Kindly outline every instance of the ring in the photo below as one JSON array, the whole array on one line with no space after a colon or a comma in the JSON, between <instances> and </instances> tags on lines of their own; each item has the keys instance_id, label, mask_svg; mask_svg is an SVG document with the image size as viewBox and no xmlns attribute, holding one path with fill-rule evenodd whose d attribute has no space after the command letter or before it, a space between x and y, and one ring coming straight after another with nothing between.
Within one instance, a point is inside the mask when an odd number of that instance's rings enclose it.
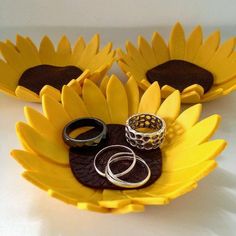
<instances>
[{"instance_id":1,"label":"ring","mask_svg":"<svg viewBox=\"0 0 236 236\"><path fill-rule=\"evenodd\" d=\"M130 172L134 167L136 163L136 156L132 149L126 146L122 145L111 145L102 149L95 155L94 160L94 167L97 173L102 176L105 177L106 177L106 173L99 170L96 163L99 156L100 155L104 152L110 150L108 149L121 148L128 150L131 155L132 155L133 159L133 161L131 165L124 171L116 175L117 176L119 177L124 175ZM119 152L113 155L113 156L117 154L123 155L128 153L126 152Z\"/></svg>"},{"instance_id":2,"label":"ring","mask_svg":"<svg viewBox=\"0 0 236 236\"><path fill-rule=\"evenodd\" d=\"M105 172L106 176L107 179L112 183L117 186L125 188L137 188L142 186L150 179L151 175L151 171L149 167L145 161L140 157L136 155L136 160L140 162L145 166L147 170L147 174L145 178L142 180L138 182L130 182L122 180L117 177L117 174L113 174L113 173L111 170L110 165L114 162L130 159L130 154L126 156L122 156L116 155L118 156L113 155L109 160L107 164Z\"/></svg>"},{"instance_id":3,"label":"ring","mask_svg":"<svg viewBox=\"0 0 236 236\"><path fill-rule=\"evenodd\" d=\"M63 130L62 136L65 143L71 147L85 147L98 146L98 145L102 140L106 138L107 132L107 128L104 122L99 119L93 118L87 117L89 118L83 118L74 120L66 125ZM92 127L97 128L95 129L99 131L99 134L94 137L92 137L87 139L83 139L75 138L70 137L70 133L78 128L82 128L83 127Z\"/></svg>"},{"instance_id":4,"label":"ring","mask_svg":"<svg viewBox=\"0 0 236 236\"><path fill-rule=\"evenodd\" d=\"M136 114L132 116L126 121L125 134L127 142L132 146L141 149L149 150L158 148L162 143L164 139L165 135L166 125L164 120L160 117L152 114L144 113L142 114ZM155 131L152 132L144 132L136 131L140 128L148 128Z\"/></svg>"}]
</instances>

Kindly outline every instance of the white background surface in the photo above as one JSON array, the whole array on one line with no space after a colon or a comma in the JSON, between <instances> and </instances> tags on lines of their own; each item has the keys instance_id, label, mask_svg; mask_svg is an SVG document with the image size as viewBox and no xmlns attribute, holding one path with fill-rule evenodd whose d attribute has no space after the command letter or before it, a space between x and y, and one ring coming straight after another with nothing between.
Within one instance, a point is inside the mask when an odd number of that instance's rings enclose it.
<instances>
[{"instance_id":1,"label":"white background surface","mask_svg":"<svg viewBox=\"0 0 236 236\"><path fill-rule=\"evenodd\" d=\"M128 235L183 236L187 235L196 236L215 235L234 236L236 231L236 160L235 156L236 122L235 108L236 104L236 93L209 103L203 105L203 117L216 113L221 114L223 119L215 138L225 138L229 144L227 148L219 158L219 168L201 182L196 190L174 201L169 206L155 207L148 207L144 213L123 215L119 216L107 215L82 211L49 197L46 193L38 189L19 176L23 169L8 155L12 148L21 148L16 137L14 124L20 120L24 120L23 113L24 105L33 106L40 110L40 105L28 104L0 94L0 235L12 236L64 235L68 236L75 235L85 236L96 235L100 236L113 235L117 236ZM236 20L235 1L153 1L111 1L105 0L95 1L66 1L29 1L25 0L17 1L0 0L0 41L9 38L14 40L16 32L31 36L37 43L44 34L49 34L56 41L63 32L74 42L78 34L83 34L87 40L96 32L100 32L103 43L113 41L115 47L123 46L126 39L135 40L137 35L141 33L149 38L154 30L158 30L167 38L170 28L165 25L171 25L178 19L186 25L201 23L207 26L204 33L208 34L211 29L220 26L224 38L235 35L236 29L235 24ZM115 66L112 71L119 74L122 79L126 78ZM152 4L147 8L148 2ZM31 6L26 6L27 1ZM70 7L72 2L75 7Z\"/></svg>"}]
</instances>

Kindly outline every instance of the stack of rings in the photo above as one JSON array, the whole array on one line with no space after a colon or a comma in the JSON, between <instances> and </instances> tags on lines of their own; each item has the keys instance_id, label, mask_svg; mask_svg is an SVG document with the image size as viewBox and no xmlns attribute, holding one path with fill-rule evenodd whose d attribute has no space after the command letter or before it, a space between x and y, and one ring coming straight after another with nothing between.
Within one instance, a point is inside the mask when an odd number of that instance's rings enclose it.
<instances>
[{"instance_id":1,"label":"stack of rings","mask_svg":"<svg viewBox=\"0 0 236 236\"><path fill-rule=\"evenodd\" d=\"M150 179L151 175L151 170L147 164L140 156L136 155L132 149L126 146L120 145L110 145L100 150L96 155L94 159L94 167L96 171L99 175L104 177L113 184L120 187L125 188L137 188L143 186ZM139 149L148 150L155 149L159 147L162 143L164 139L166 126L165 121L161 118L155 115L151 114L135 114L128 119L126 123L125 132L125 136L127 141L130 145ZM89 117L75 120L69 123L64 127L63 132L63 139L65 143L71 147L77 147L81 148L92 147L97 147L102 140L106 139L107 135L107 127L104 122L98 119ZM131 172L138 162L145 168L147 173L144 179L138 182L128 182L119 178ZM97 135L87 139L74 138L70 137L70 133L76 129L87 126L94 127L98 131ZM104 172L97 167L97 159L104 153L115 149L117 148L127 150L122 152L117 152L110 156L105 166ZM132 162L129 167L125 170L118 173L113 173L111 166L112 164L127 160ZM153 132L139 132L138 129L140 128L149 128L155 131Z\"/></svg>"},{"instance_id":2,"label":"stack of rings","mask_svg":"<svg viewBox=\"0 0 236 236\"><path fill-rule=\"evenodd\" d=\"M150 179L151 175L151 171L149 167L145 161L134 153L133 150L128 147L121 145L110 145L100 150L96 155L94 159L94 167L96 171L99 175L104 177L113 184L120 187L125 188L137 188L143 186ZM137 163L138 162L140 162L147 171L147 173L144 179L138 182L130 182L122 180L120 177L130 173ZM104 172L97 167L97 161L100 155L101 155L105 152L110 152L108 151L113 150L116 148L122 148L127 150L129 151L123 152L118 152L110 156L105 167L105 168ZM111 168L111 164L114 163L122 161L126 161L127 160L132 160L132 162L130 166L125 170L119 173L114 174Z\"/></svg>"}]
</instances>

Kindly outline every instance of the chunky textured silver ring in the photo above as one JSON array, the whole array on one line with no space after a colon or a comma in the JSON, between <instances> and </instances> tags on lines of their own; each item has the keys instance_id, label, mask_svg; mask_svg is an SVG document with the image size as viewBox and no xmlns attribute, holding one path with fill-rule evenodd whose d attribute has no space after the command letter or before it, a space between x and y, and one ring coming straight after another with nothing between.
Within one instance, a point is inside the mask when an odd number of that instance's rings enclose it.
<instances>
[{"instance_id":1,"label":"chunky textured silver ring","mask_svg":"<svg viewBox=\"0 0 236 236\"><path fill-rule=\"evenodd\" d=\"M97 173L102 176L105 177L106 177L105 170L103 173L102 171L98 169L97 164L97 160L100 155L105 152L110 150L114 150L114 148L122 148L128 150L128 153L132 154L131 155L130 159L131 157L133 160L133 161L129 167L125 170L122 172L117 174L118 177L122 176L130 172L134 167L136 163L136 156L132 149L126 146L122 145L111 145L102 149L95 155L94 160L94 167ZM123 155L127 153L127 152L119 152L115 154L118 154Z\"/></svg>"},{"instance_id":2,"label":"chunky textured silver ring","mask_svg":"<svg viewBox=\"0 0 236 236\"><path fill-rule=\"evenodd\" d=\"M160 117L156 115L152 114L145 113L141 114L136 114L132 116L126 121L125 134L127 142L132 146L141 149L149 150L158 148L164 140L166 127L165 121ZM155 131L152 132L142 132L137 130L141 128L148 128Z\"/></svg>"},{"instance_id":3,"label":"chunky textured silver ring","mask_svg":"<svg viewBox=\"0 0 236 236\"><path fill-rule=\"evenodd\" d=\"M113 162L117 162L129 159L131 159L131 156L129 155L124 156L118 155L113 155L109 160L107 164L105 172L106 176L107 179L112 183L117 186L125 188L137 188L142 186L150 179L151 175L151 171L149 167L145 161L140 157L136 155L137 162L138 161L142 163L140 164L143 164L147 170L147 174L145 178L142 180L138 182L131 182L125 181L117 177L117 174L113 174L113 173L111 170L110 166Z\"/></svg>"},{"instance_id":4,"label":"chunky textured silver ring","mask_svg":"<svg viewBox=\"0 0 236 236\"><path fill-rule=\"evenodd\" d=\"M85 147L98 146L98 145L102 140L106 138L107 130L107 128L104 122L99 119L93 118L87 117L89 118L83 118L74 120L69 123L64 127L62 135L64 142L71 147L81 147L79 148ZM70 137L70 133L78 128L82 128L80 127L92 127L96 128L99 132L99 134L94 137L92 137L88 139L82 139L74 138Z\"/></svg>"}]
</instances>

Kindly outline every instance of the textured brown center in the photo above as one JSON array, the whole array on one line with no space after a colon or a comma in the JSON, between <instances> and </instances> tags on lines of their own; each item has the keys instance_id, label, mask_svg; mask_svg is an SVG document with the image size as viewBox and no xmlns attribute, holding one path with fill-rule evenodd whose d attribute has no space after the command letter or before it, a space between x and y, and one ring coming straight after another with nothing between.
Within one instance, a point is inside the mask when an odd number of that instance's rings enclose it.
<instances>
[{"instance_id":1,"label":"textured brown center","mask_svg":"<svg viewBox=\"0 0 236 236\"><path fill-rule=\"evenodd\" d=\"M147 71L146 76L149 82L152 83L156 81L159 83L160 87L165 86L163 85L168 85L182 92L185 88L194 84L197 84L202 86L204 90L204 93L208 92L211 87L212 87L213 83L213 77L212 73L196 65L186 61L180 60L170 60L151 69Z\"/></svg>"},{"instance_id":2,"label":"textured brown center","mask_svg":"<svg viewBox=\"0 0 236 236\"><path fill-rule=\"evenodd\" d=\"M79 77L83 72L82 70L75 66L66 66L60 67L62 66L44 65L40 65L30 68L25 71L24 71L19 80L18 84L38 94L39 94L41 89L46 85L49 85L61 91L62 87L67 84L73 79L75 79Z\"/></svg>"},{"instance_id":3,"label":"textured brown center","mask_svg":"<svg viewBox=\"0 0 236 236\"><path fill-rule=\"evenodd\" d=\"M123 189L112 184L105 178L97 174L96 170L94 169L93 162L95 156L97 152L106 146L113 145L123 145L132 148L134 152L146 161L149 166L151 170L151 177L147 183L143 187L149 186L153 183L160 177L162 169L162 154L160 149L150 150L148 151L140 150L130 146L125 139L125 126L121 125L112 124L108 126L108 135L107 139L103 142L101 146L95 148L91 148L84 150L77 148L70 148L69 154L70 162L70 166L73 173L76 179L81 183L86 186L97 189ZM130 173L126 175L121 177L124 180L132 182L137 182L145 178L147 173L145 167L138 163ZM111 166L113 172L116 173L120 172L124 170L132 163L128 161L117 163ZM103 161L98 161L98 168L103 170L105 166L107 161L112 153L111 152L107 153L106 151L103 155L101 159ZM80 139L83 138L85 139L92 136L97 132L95 128L81 135L79 135ZM114 154L118 150L114 149Z\"/></svg>"}]
</instances>

